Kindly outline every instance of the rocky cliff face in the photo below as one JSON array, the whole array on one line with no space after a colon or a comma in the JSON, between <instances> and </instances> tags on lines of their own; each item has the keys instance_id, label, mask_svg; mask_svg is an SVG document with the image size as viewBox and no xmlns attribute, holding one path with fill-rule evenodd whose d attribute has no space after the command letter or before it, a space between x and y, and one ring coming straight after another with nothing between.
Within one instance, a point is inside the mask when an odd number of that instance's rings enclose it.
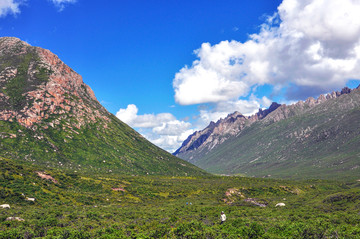
<instances>
[{"instance_id":1,"label":"rocky cliff face","mask_svg":"<svg viewBox=\"0 0 360 239\"><path fill-rule=\"evenodd\" d=\"M38 47L34 47L16 38L8 37L2 37L0 43L0 156L30 163L44 165L48 167L58 167L69 170L129 174L201 175L206 173L198 168L169 154L149 142L136 132L107 111L97 100L92 90L83 82L82 77L64 63L54 54L49 51Z\"/></svg>"},{"instance_id":2,"label":"rocky cliff face","mask_svg":"<svg viewBox=\"0 0 360 239\"><path fill-rule=\"evenodd\" d=\"M212 122L204 130L198 131L189 136L183 143L182 146L173 154L188 161L195 163L197 159L210 152L228 140L234 137L239 137L244 129L248 128L253 124L260 121L267 124L271 124L306 112L318 105L326 102L331 99L335 99L345 94L349 94L353 91L346 86L341 92L335 92L325 95L321 95L315 100L312 96L305 101L300 101L295 104L289 105L281 105L275 102L266 110L259 109L258 113L248 117L242 115L241 113L237 112L230 114L225 118L218 121L216 123Z\"/></svg>"},{"instance_id":3,"label":"rocky cliff face","mask_svg":"<svg viewBox=\"0 0 360 239\"><path fill-rule=\"evenodd\" d=\"M65 120L76 117L76 121L73 120L67 124L69 130L78 129L82 126L89 123L95 123L99 118L104 122L109 121L108 113L98 102L91 88L84 83L81 76L65 64L54 54L47 50L37 47L33 47L22 41L16 38L5 37L0 39L0 100L1 104L0 113L0 120L10 121L16 121L23 126L34 129L39 127L43 128L52 127L59 125L61 120Z\"/></svg>"}]
</instances>

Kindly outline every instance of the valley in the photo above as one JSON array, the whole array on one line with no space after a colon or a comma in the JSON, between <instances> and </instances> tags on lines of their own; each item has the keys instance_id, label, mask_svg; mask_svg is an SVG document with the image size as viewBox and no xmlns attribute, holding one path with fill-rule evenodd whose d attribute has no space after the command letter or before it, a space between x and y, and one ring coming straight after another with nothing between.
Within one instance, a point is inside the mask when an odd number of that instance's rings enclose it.
<instances>
[{"instance_id":1,"label":"valley","mask_svg":"<svg viewBox=\"0 0 360 239\"><path fill-rule=\"evenodd\" d=\"M358 158L360 89L336 93L288 106L274 103L267 109L247 118L237 111L226 118L212 123L205 130L192 134L177 152L184 160L174 156L151 143L141 135L106 110L97 100L92 90L82 81L82 77L65 64L55 55L47 50L32 46L16 38L0 38L0 239L25 238L231 238L360 238L360 184ZM220 224L220 211L227 215L226 223Z\"/></svg>"},{"instance_id":2,"label":"valley","mask_svg":"<svg viewBox=\"0 0 360 239\"><path fill-rule=\"evenodd\" d=\"M50 238L360 238L359 224L360 182L355 180L350 182L313 180L293 181L255 178L208 176L199 177L145 176L130 176L114 174L90 174L65 172L61 170L21 164L15 161L1 158L0 190L1 188L0 204L10 204L10 209L0 209L0 238L33 238L37 237ZM220 226L220 211L225 211L228 220ZM57 181L41 178L37 172L42 172ZM25 197L33 197L36 201L26 201ZM24 221L10 220L9 217L23 219ZM275 207L279 203L284 203L285 207Z\"/></svg>"}]
</instances>

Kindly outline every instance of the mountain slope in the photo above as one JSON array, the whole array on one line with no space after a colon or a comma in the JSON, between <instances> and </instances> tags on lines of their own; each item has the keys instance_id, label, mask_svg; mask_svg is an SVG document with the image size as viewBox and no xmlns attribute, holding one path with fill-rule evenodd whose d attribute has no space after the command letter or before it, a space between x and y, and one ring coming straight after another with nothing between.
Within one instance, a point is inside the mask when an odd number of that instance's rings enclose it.
<instances>
[{"instance_id":1,"label":"mountain slope","mask_svg":"<svg viewBox=\"0 0 360 239\"><path fill-rule=\"evenodd\" d=\"M185 158L189 161L194 161L195 163L197 157L193 155L201 155L203 151L211 151L215 147L241 132L245 127L249 126L253 123L264 118L269 114L281 106L281 105L274 102L269 108L264 111L260 109L258 113L250 117L244 117L241 113L237 112L228 115L225 119L221 119L215 123L211 122L204 130L198 131L189 136L183 143L181 147L174 153L174 155ZM191 157L187 157L188 153Z\"/></svg>"},{"instance_id":2,"label":"mountain slope","mask_svg":"<svg viewBox=\"0 0 360 239\"><path fill-rule=\"evenodd\" d=\"M49 51L38 47L33 47L17 38L3 37L0 41L0 156L34 164L38 164L72 170L94 171L130 174L147 174L190 175L205 174L205 172L190 164L175 157L150 143L135 131L119 120L100 105L90 87L83 83L82 77L66 65L55 55Z\"/></svg>"},{"instance_id":3,"label":"mountain slope","mask_svg":"<svg viewBox=\"0 0 360 239\"><path fill-rule=\"evenodd\" d=\"M236 133L232 135L226 132L214 135L212 140L206 144L199 145L194 149L187 150L179 148L177 156L192 162L196 165L213 173L228 174L242 174L252 176L264 177L268 176L286 178L354 178L360 176L360 90L356 89L352 91L345 87L342 92L334 92L325 96L321 95L317 100L310 98L306 102L301 101L293 105L281 105L260 120L251 121L252 117L243 119L245 127L241 127L235 122L231 126ZM225 138L222 143L210 146L211 142L220 142ZM223 122L229 121L229 115Z\"/></svg>"}]
</instances>

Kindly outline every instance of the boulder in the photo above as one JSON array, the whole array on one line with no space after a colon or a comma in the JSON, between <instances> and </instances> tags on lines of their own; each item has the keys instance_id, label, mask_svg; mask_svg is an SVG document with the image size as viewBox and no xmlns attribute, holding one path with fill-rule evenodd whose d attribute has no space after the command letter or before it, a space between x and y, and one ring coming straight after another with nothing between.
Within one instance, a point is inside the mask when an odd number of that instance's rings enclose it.
<instances>
[{"instance_id":1,"label":"boulder","mask_svg":"<svg viewBox=\"0 0 360 239\"><path fill-rule=\"evenodd\" d=\"M6 221L25 221L25 220L19 217L10 217L6 218Z\"/></svg>"},{"instance_id":2,"label":"boulder","mask_svg":"<svg viewBox=\"0 0 360 239\"><path fill-rule=\"evenodd\" d=\"M9 208L10 210L10 205L8 204L2 204L1 206L0 204L0 208Z\"/></svg>"}]
</instances>

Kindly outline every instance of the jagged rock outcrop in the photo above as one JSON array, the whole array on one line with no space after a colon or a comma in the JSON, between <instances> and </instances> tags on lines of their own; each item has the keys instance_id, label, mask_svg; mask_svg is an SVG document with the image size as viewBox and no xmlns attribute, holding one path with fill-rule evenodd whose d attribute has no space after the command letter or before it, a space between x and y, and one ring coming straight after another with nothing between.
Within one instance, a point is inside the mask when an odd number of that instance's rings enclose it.
<instances>
[{"instance_id":1,"label":"jagged rock outcrop","mask_svg":"<svg viewBox=\"0 0 360 239\"><path fill-rule=\"evenodd\" d=\"M97 100L93 91L83 82L82 77L64 63L54 54L47 50L38 47L34 47L14 37L1 37L0 43L0 156L34 164L56 167L72 171L83 171L130 174L202 175L207 173L185 161L179 159L152 144L135 131L107 111Z\"/></svg>"},{"instance_id":2,"label":"jagged rock outcrop","mask_svg":"<svg viewBox=\"0 0 360 239\"><path fill-rule=\"evenodd\" d=\"M351 89L347 87L344 87L341 91L341 96L343 94L347 94L351 93Z\"/></svg>"}]
</instances>

